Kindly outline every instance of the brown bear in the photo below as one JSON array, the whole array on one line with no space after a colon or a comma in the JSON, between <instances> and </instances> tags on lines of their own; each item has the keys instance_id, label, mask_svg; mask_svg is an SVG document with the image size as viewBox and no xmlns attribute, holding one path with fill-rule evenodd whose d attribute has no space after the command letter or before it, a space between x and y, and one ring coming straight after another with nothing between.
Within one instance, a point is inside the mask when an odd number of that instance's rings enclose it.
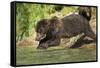
<instances>
[{"instance_id":1,"label":"brown bear","mask_svg":"<svg viewBox=\"0 0 100 68\"><path fill-rule=\"evenodd\" d=\"M50 19L43 19L38 22L36 27L37 37L36 35L36 40L39 41L39 44L37 48L39 49L43 49L43 48L45 49L51 46L55 46L60 44L61 38L69 38L75 36L79 34L84 33L84 36L82 36L83 39L83 37L87 36L95 40L96 40L96 36L92 30L90 26L89 22L91 18L91 8L89 7L80 7L79 10L79 14L72 14L68 16L63 17L65 18L59 19L59 18L55 16ZM85 11L85 10L89 10L90 11Z\"/></svg>"}]
</instances>

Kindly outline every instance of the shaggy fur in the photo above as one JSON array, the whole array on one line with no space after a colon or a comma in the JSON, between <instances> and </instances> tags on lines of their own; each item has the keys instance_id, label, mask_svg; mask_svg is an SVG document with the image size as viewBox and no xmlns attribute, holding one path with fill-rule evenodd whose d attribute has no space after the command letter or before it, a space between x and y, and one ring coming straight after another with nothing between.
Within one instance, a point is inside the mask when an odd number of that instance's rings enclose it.
<instances>
[{"instance_id":1,"label":"shaggy fur","mask_svg":"<svg viewBox=\"0 0 100 68\"><path fill-rule=\"evenodd\" d=\"M62 38L69 38L75 36L79 34L84 33L84 37L87 36L95 40L96 38L96 37L93 31L92 31L90 26L89 23L91 16L91 12L90 7L86 8L87 7L80 7L79 10L79 14L72 14L61 19L57 18L59 17L54 16L53 18L49 19L44 19L40 20L37 24L37 28L36 29L37 35L36 40L39 41L39 44L37 48L42 49L40 48L45 48L45 49L49 47L50 46L55 46L60 44L61 37ZM86 9L90 10L87 12L89 13L88 15L86 10L85 12Z\"/></svg>"}]
</instances>

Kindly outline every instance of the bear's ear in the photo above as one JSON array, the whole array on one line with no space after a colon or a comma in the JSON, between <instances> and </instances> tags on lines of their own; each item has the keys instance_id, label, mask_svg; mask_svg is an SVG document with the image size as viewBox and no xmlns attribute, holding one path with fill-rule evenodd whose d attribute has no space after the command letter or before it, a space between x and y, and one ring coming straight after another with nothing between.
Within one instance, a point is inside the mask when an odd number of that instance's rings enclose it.
<instances>
[{"instance_id":1,"label":"bear's ear","mask_svg":"<svg viewBox=\"0 0 100 68\"><path fill-rule=\"evenodd\" d=\"M51 24L57 24L59 22L59 18L55 16L50 19Z\"/></svg>"},{"instance_id":2,"label":"bear's ear","mask_svg":"<svg viewBox=\"0 0 100 68\"><path fill-rule=\"evenodd\" d=\"M50 22L48 19L43 19L42 24L45 26L49 26Z\"/></svg>"},{"instance_id":3,"label":"bear's ear","mask_svg":"<svg viewBox=\"0 0 100 68\"><path fill-rule=\"evenodd\" d=\"M44 27L49 25L49 20L47 19L42 19L39 21L37 26L40 26L38 27L43 26Z\"/></svg>"},{"instance_id":4,"label":"bear's ear","mask_svg":"<svg viewBox=\"0 0 100 68\"><path fill-rule=\"evenodd\" d=\"M57 17L55 16L50 19L50 24L53 26L57 26L58 28L58 26L61 22L61 20Z\"/></svg>"},{"instance_id":5,"label":"bear's ear","mask_svg":"<svg viewBox=\"0 0 100 68\"><path fill-rule=\"evenodd\" d=\"M60 29L61 21L58 17L55 16L51 18L50 21L50 26L52 34L52 35L56 36L54 35L58 35L56 34L58 33Z\"/></svg>"}]
</instances>

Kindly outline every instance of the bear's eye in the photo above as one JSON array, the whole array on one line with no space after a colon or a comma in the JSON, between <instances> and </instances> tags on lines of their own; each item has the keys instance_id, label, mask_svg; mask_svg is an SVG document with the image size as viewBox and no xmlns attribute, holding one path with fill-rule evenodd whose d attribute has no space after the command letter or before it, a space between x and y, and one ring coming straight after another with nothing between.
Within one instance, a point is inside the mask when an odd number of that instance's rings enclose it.
<instances>
[{"instance_id":1,"label":"bear's eye","mask_svg":"<svg viewBox=\"0 0 100 68\"><path fill-rule=\"evenodd\" d=\"M40 33L44 33L45 30L42 28L40 28L38 32Z\"/></svg>"}]
</instances>

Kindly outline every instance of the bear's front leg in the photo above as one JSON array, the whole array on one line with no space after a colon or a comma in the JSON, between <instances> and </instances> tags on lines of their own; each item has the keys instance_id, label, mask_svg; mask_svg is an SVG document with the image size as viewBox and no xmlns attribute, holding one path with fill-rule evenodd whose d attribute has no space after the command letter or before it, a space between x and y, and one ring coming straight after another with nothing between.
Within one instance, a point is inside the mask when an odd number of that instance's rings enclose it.
<instances>
[{"instance_id":1,"label":"bear's front leg","mask_svg":"<svg viewBox=\"0 0 100 68\"><path fill-rule=\"evenodd\" d=\"M51 46L56 46L60 44L60 39L52 39L54 38L50 39L46 41L41 40L39 43L38 47L36 48L39 49L46 49Z\"/></svg>"}]
</instances>

